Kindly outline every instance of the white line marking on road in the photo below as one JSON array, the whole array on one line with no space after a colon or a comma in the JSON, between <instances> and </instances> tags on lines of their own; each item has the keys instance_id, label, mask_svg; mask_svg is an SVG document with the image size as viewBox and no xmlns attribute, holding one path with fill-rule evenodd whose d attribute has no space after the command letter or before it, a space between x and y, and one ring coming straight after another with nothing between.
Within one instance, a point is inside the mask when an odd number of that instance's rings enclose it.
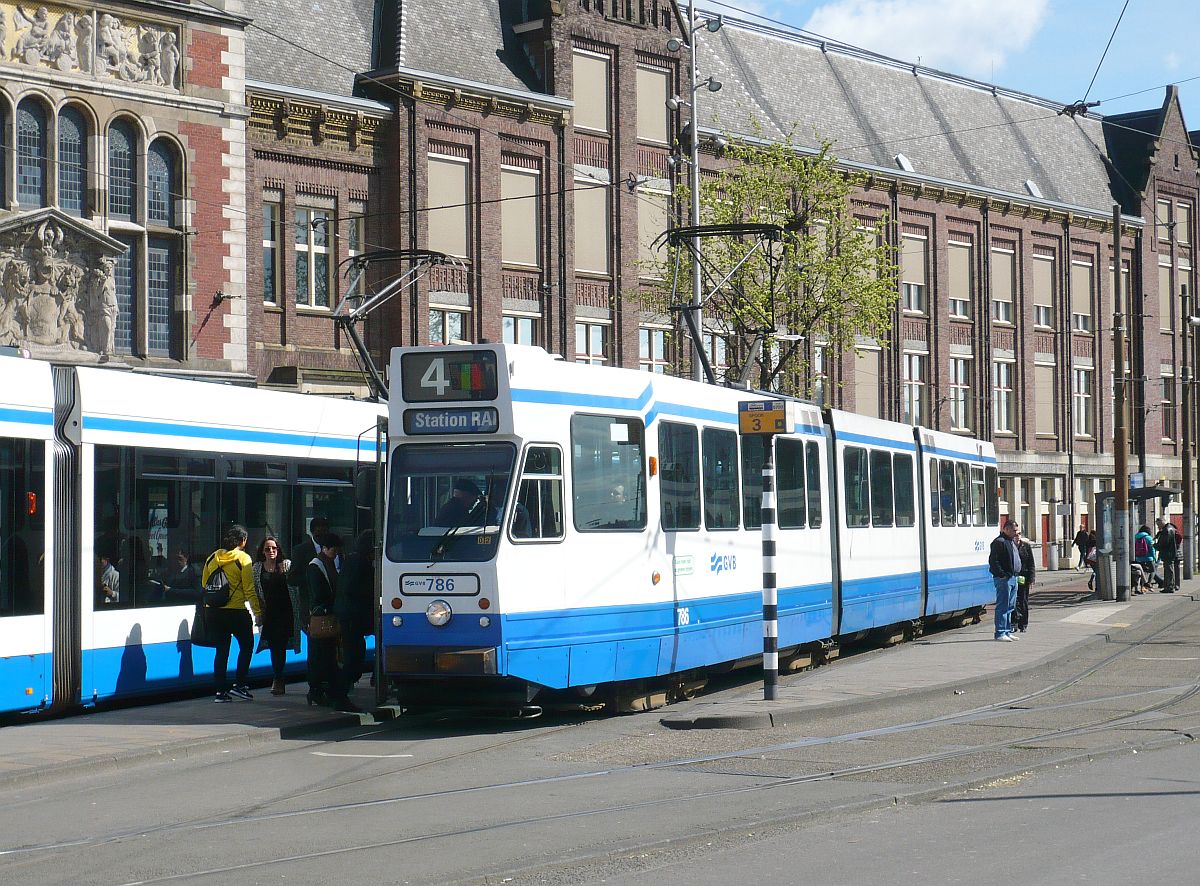
<instances>
[{"instance_id":1,"label":"white line marking on road","mask_svg":"<svg viewBox=\"0 0 1200 886\"><path fill-rule=\"evenodd\" d=\"M1147 661L1195 661L1200 660L1200 657L1140 657L1136 660Z\"/></svg>"},{"instance_id":2,"label":"white line marking on road","mask_svg":"<svg viewBox=\"0 0 1200 886\"><path fill-rule=\"evenodd\" d=\"M311 753L316 756L342 758L360 758L379 759L402 758L410 758L415 755L409 754L345 754L316 751Z\"/></svg>"},{"instance_id":3,"label":"white line marking on road","mask_svg":"<svg viewBox=\"0 0 1200 886\"><path fill-rule=\"evenodd\" d=\"M1091 607L1071 614L1062 618L1062 622L1085 624L1096 624L1124 609L1128 608L1128 603L1119 605Z\"/></svg>"}]
</instances>

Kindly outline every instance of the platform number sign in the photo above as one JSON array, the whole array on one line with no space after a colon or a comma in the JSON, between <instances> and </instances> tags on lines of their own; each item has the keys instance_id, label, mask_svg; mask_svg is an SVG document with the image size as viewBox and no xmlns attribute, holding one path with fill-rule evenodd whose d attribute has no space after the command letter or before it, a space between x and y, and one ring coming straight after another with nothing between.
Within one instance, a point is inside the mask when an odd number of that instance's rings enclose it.
<instances>
[{"instance_id":1,"label":"platform number sign","mask_svg":"<svg viewBox=\"0 0 1200 886\"><path fill-rule=\"evenodd\" d=\"M794 432L795 426L795 405L792 401L778 400L757 400L739 402L739 432L743 435L769 435Z\"/></svg>"},{"instance_id":2,"label":"platform number sign","mask_svg":"<svg viewBox=\"0 0 1200 886\"><path fill-rule=\"evenodd\" d=\"M498 397L496 352L488 350L460 350L441 349L437 350L404 354L401 359L401 383L404 402L412 403L445 403L469 401L493 401Z\"/></svg>"}]
</instances>

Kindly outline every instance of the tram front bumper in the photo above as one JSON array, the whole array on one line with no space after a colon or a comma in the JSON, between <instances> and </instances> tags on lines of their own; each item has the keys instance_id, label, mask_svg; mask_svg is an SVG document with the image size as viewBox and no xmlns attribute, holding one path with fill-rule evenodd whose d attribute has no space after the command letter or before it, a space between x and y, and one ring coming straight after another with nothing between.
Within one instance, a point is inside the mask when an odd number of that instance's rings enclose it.
<instances>
[{"instance_id":1,"label":"tram front bumper","mask_svg":"<svg viewBox=\"0 0 1200 886\"><path fill-rule=\"evenodd\" d=\"M497 674L498 653L496 647L489 647L447 650L443 648L385 645L384 668L387 675L430 675L439 674L452 675L493 676Z\"/></svg>"}]
</instances>

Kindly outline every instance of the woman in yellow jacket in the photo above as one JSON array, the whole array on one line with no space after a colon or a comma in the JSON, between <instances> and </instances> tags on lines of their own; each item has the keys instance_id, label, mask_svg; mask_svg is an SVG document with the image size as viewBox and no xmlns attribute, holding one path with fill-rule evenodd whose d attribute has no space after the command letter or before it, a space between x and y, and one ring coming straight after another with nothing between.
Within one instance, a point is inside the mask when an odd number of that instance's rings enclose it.
<instances>
[{"instance_id":1,"label":"woman in yellow jacket","mask_svg":"<svg viewBox=\"0 0 1200 886\"><path fill-rule=\"evenodd\" d=\"M230 598L224 606L209 609L215 640L214 676L216 693L214 701L218 703L230 702L235 698L248 701L254 699L247 684L249 666L254 651L252 621L245 607L248 602L254 614L254 624L261 624L261 608L254 589L253 560L245 551L249 535L243 526L233 524L224 535L221 548L214 552L205 563L201 580L202 586L206 585L210 576L218 568L224 570L229 586ZM235 682L231 687L227 680L227 667L232 637L236 638L239 646Z\"/></svg>"}]
</instances>

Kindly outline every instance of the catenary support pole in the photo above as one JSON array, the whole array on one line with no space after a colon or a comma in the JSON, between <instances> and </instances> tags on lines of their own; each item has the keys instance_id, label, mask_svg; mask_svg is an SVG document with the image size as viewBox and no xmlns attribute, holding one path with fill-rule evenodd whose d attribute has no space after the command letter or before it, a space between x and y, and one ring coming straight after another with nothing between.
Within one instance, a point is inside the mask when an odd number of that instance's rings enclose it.
<instances>
[{"instance_id":1,"label":"catenary support pole","mask_svg":"<svg viewBox=\"0 0 1200 886\"><path fill-rule=\"evenodd\" d=\"M1192 423L1191 416L1193 399L1190 348L1192 335L1191 314L1191 301L1186 283L1181 288L1182 303L1181 318L1182 327L1181 348L1182 405L1181 423L1182 429L1182 481L1183 535L1180 555L1183 562L1182 578L1190 580L1193 576L1193 539L1194 525L1192 435Z\"/></svg>"},{"instance_id":2,"label":"catenary support pole","mask_svg":"<svg viewBox=\"0 0 1200 886\"><path fill-rule=\"evenodd\" d=\"M775 478L774 435L767 435L762 438L764 450L762 477L761 523L763 584L762 590L764 699L769 701L777 698L778 668L778 616L776 558L777 513L775 489Z\"/></svg>"},{"instance_id":3,"label":"catenary support pole","mask_svg":"<svg viewBox=\"0 0 1200 886\"><path fill-rule=\"evenodd\" d=\"M1113 229L1114 319L1114 480L1115 502L1113 513L1113 555L1116 567L1116 601L1128 601L1130 592L1128 431L1126 421L1127 383L1124 296L1122 290L1121 212L1119 204L1114 204L1112 218Z\"/></svg>"}]
</instances>

